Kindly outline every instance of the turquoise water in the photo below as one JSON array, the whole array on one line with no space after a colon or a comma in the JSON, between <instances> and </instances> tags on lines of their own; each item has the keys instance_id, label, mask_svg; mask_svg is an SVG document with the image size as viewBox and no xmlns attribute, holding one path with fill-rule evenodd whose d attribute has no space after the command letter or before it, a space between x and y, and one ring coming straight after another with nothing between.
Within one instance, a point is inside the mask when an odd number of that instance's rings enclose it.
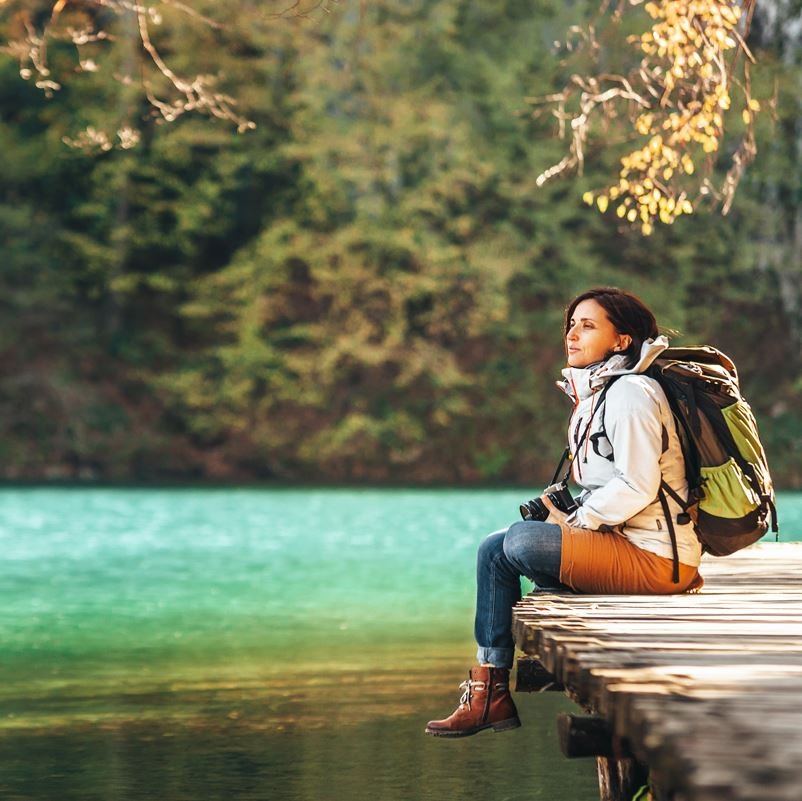
<instances>
[{"instance_id":1,"label":"turquoise water","mask_svg":"<svg viewBox=\"0 0 802 801\"><path fill-rule=\"evenodd\" d=\"M554 695L520 696L524 729L446 743L421 736L425 720L450 713L459 694L456 687L472 660L473 564L478 540L514 519L521 490L157 489L0 489L0 544L5 561L0 596L0 796L18 799L117 798L368 799L457 798L483 787L495 798L596 799L594 763L562 760L554 744L554 717L568 702ZM784 539L802 539L802 494L784 494L778 500Z\"/></svg>"}]
</instances>

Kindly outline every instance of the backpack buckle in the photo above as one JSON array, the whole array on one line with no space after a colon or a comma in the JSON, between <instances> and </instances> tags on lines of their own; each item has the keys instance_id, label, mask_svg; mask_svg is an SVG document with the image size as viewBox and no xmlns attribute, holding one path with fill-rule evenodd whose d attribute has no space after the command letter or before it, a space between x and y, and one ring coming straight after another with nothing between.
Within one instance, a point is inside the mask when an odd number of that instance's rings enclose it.
<instances>
[{"instance_id":1,"label":"backpack buckle","mask_svg":"<svg viewBox=\"0 0 802 801\"><path fill-rule=\"evenodd\" d=\"M677 523L681 525L688 525L691 521L691 515L687 512L682 512L677 515L676 518Z\"/></svg>"}]
</instances>

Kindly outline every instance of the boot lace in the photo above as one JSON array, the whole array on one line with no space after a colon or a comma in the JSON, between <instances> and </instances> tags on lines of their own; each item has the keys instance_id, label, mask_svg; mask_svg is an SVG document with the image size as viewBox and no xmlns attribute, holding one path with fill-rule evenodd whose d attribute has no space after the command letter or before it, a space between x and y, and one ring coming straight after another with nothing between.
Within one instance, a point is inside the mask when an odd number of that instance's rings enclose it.
<instances>
[{"instance_id":1,"label":"boot lace","mask_svg":"<svg viewBox=\"0 0 802 801\"><path fill-rule=\"evenodd\" d=\"M470 711L471 707L471 703L472 691L474 688L478 690L484 689L484 682L476 681L470 679L462 682L458 687L464 691L460 699L460 706L466 706Z\"/></svg>"}]
</instances>

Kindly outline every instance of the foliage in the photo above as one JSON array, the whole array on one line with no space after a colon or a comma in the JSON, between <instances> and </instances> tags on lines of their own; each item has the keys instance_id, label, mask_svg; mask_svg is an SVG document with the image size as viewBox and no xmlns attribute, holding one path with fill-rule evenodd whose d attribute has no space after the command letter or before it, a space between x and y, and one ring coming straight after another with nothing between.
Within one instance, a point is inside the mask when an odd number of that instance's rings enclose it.
<instances>
[{"instance_id":1,"label":"foliage","mask_svg":"<svg viewBox=\"0 0 802 801\"><path fill-rule=\"evenodd\" d=\"M540 175L541 182L575 166L581 171L593 124L599 117L605 120L604 138L610 139L612 130L618 130L619 137L631 140L616 122L619 117L631 120L634 133L643 138L638 146L620 157L619 182L600 192L585 192L584 199L603 213L615 204L617 218L639 226L643 235L651 235L655 222L671 224L682 214L691 214L699 196L719 197L724 215L729 211L741 175L756 153L752 121L761 104L751 96L750 62L754 60L744 40L754 7L752 0L740 4L731 0L666 0L645 3L644 10L653 21L649 29L627 36L627 44L614 41L623 17L630 21L635 12L624 7L643 5L643 0L622 0L608 20L602 12L597 25L572 29L582 35L584 48L598 54L602 32L606 40L604 54L595 56L590 70L583 61L574 71L566 87L539 100L559 120L561 137L570 129L570 154ZM730 157L732 163L718 192L710 176L724 137L726 112L732 105L733 83L738 86L745 99L740 118L745 127L739 144ZM743 55L742 79L738 80L735 68ZM623 53L617 61L611 53ZM728 130L734 126L730 115Z\"/></svg>"},{"instance_id":2,"label":"foliage","mask_svg":"<svg viewBox=\"0 0 802 801\"><path fill-rule=\"evenodd\" d=\"M208 34L218 69L238 91L242 114L257 126L241 137L223 122L185 116L168 127L145 115L139 147L90 155L62 146L77 121L110 131L124 109L148 108L147 97L121 90L111 74L99 70L91 87L72 82L47 102L8 62L0 65L0 143L8 157L0 182L4 330L0 342L3 475L7 478L97 478L118 480L179 478L450 482L497 481L538 484L549 477L561 448L566 406L552 384L562 365L561 315L568 298L590 285L619 284L639 292L687 343L709 342L734 355L759 418L778 484L801 486L799 257L794 238L799 200L798 66L775 57L771 39L759 47L754 92L765 98L779 82L776 124L761 114L755 136L766 143L725 220L700 211L644 240L638 231L610 226L577 198L605 182L617 163L616 155L590 146L581 178L538 186L536 177L561 154L546 120L531 116L525 97L559 85L562 67L551 43L592 5L545 2L535 10L510 0L345 3L324 17L252 25L259 5L237 0L227 30ZM180 72L189 64L194 38L167 17L160 34ZM108 55L122 58L123 40Z\"/></svg>"}]
</instances>

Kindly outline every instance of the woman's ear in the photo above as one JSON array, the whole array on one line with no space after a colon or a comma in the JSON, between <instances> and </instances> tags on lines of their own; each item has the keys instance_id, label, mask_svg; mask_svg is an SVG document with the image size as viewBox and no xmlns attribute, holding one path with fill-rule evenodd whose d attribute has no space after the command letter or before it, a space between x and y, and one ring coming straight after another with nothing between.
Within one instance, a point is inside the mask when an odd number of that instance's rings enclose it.
<instances>
[{"instance_id":1,"label":"woman's ear","mask_svg":"<svg viewBox=\"0 0 802 801\"><path fill-rule=\"evenodd\" d=\"M621 352L625 351L629 348L632 343L632 338L628 335L621 335L618 344L615 349L616 352Z\"/></svg>"}]
</instances>

